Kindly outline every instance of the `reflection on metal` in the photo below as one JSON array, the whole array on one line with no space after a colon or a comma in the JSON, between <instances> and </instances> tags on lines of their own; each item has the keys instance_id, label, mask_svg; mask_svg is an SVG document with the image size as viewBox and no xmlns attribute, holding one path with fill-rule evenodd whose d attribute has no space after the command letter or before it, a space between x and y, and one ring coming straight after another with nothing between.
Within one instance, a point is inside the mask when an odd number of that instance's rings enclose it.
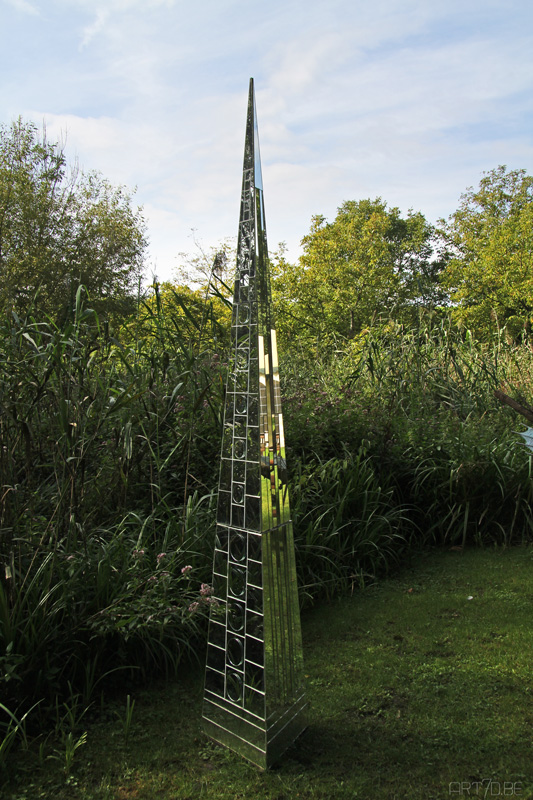
<instances>
[{"instance_id":1,"label":"reflection on metal","mask_svg":"<svg viewBox=\"0 0 533 800\"><path fill-rule=\"evenodd\" d=\"M520 436L522 436L524 440L524 444L531 450L533 450L533 428L527 427L525 432L518 432Z\"/></svg>"},{"instance_id":2,"label":"reflection on metal","mask_svg":"<svg viewBox=\"0 0 533 800\"><path fill-rule=\"evenodd\" d=\"M253 85L250 81L232 325L232 361L227 386L213 573L214 596L219 604L212 607L209 629L203 716L207 734L265 769L275 762L305 727L302 646L292 526L290 517L276 338L271 312L268 258L259 147Z\"/></svg>"}]
</instances>

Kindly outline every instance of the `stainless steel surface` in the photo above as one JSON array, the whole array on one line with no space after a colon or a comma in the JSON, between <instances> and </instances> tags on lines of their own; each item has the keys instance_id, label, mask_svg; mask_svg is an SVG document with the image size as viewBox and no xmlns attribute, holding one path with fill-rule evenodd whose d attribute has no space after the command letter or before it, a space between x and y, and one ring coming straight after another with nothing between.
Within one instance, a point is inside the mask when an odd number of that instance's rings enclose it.
<instances>
[{"instance_id":1,"label":"stainless steel surface","mask_svg":"<svg viewBox=\"0 0 533 800\"><path fill-rule=\"evenodd\" d=\"M254 88L250 80L232 324L232 360L227 386L213 573L214 598L209 629L203 713L204 729L209 735L265 769L276 761L306 726L301 632L294 549L287 483L287 473L276 338L271 309L268 254Z\"/></svg>"}]
</instances>

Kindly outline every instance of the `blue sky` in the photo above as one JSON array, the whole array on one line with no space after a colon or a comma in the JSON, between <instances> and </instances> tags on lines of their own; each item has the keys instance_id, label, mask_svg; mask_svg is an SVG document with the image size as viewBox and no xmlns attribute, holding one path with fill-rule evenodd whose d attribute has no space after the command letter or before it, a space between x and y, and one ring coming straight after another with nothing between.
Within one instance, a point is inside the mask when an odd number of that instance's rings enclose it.
<instances>
[{"instance_id":1,"label":"blue sky","mask_svg":"<svg viewBox=\"0 0 533 800\"><path fill-rule=\"evenodd\" d=\"M161 279L171 279L182 252L197 253L195 238L206 249L237 233L248 80L255 80L269 246L273 251L282 240L295 260L314 213L333 219L341 202L380 196L391 206L422 211L431 222L453 213L465 188L478 184L483 172L502 164L533 173L533 2L526 0L304 0L196 0L0 0L1 73L0 123L8 124L19 116L46 124L49 138L66 140L67 155L87 170L98 170L113 183L137 189L136 202L144 207L150 238L149 268Z\"/></svg>"}]
</instances>

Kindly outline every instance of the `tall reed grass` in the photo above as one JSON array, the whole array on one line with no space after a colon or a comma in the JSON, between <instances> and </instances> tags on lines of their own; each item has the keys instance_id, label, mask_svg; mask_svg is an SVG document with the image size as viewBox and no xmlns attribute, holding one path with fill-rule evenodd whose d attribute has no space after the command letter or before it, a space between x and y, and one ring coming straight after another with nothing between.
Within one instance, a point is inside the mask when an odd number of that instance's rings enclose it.
<instances>
[{"instance_id":1,"label":"tall reed grass","mask_svg":"<svg viewBox=\"0 0 533 800\"><path fill-rule=\"evenodd\" d=\"M317 456L338 459L344 451L357 455L363 447L376 480L382 487L392 487L392 505L403 510L417 541L460 544L518 540L532 536L531 457L514 432L521 427L521 420L494 397L494 390L503 387L521 399L532 399L533 356L529 346L509 343L502 333L487 345L475 341L469 332L455 329L447 318L422 319L416 328L407 329L392 322L367 332L335 351L322 354L321 358L285 360L286 423L289 454L306 464L315 464Z\"/></svg>"},{"instance_id":2,"label":"tall reed grass","mask_svg":"<svg viewBox=\"0 0 533 800\"><path fill-rule=\"evenodd\" d=\"M206 600L199 587L210 580L228 335L223 316L208 299L188 301L178 291L154 289L153 297L139 302L136 316L115 332L90 309L84 290L80 287L71 319L59 326L48 320L6 314L0 321L0 724L0 762L17 737L23 742L29 724L44 725L52 708L75 702L86 708L113 678L176 670L181 658L200 653L205 631ZM311 357L286 353L283 366L284 409L301 602L352 590L393 566L409 548L428 544L504 543L532 537L531 459L513 432L520 424L511 410L495 401L493 390L501 387L526 402L533 397L531 349L507 343L503 335L484 346L443 319L433 318L409 329L390 323Z\"/></svg>"},{"instance_id":3,"label":"tall reed grass","mask_svg":"<svg viewBox=\"0 0 533 800\"><path fill-rule=\"evenodd\" d=\"M203 629L202 612L190 613L190 606L200 600L200 583L209 581L214 524L213 499L220 439L223 370L213 348L219 327L208 302L192 314L179 297L163 306L158 295L139 305L137 316L125 329L114 334L87 305L83 287L79 288L72 317L61 328L50 321L12 314L0 320L0 702L0 725L11 740L20 727L13 727L13 708L25 714L32 702L41 701L34 713L45 719L50 704L79 690L87 703L104 675L127 667L144 670L175 669L184 653L192 654Z\"/></svg>"}]
</instances>

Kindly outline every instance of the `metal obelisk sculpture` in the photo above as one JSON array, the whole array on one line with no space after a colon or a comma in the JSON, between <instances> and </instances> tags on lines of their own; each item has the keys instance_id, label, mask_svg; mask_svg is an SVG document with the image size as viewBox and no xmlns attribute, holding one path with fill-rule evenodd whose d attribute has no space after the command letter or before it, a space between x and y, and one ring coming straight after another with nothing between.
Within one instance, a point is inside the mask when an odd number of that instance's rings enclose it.
<instances>
[{"instance_id":1,"label":"metal obelisk sculpture","mask_svg":"<svg viewBox=\"0 0 533 800\"><path fill-rule=\"evenodd\" d=\"M213 575L213 595L219 604L212 607L209 629L203 713L204 729L207 734L265 769L275 762L305 727L301 631L292 528L290 517L276 338L271 311L269 269L259 147L253 83L250 79L232 324L232 354L226 396Z\"/></svg>"}]
</instances>

